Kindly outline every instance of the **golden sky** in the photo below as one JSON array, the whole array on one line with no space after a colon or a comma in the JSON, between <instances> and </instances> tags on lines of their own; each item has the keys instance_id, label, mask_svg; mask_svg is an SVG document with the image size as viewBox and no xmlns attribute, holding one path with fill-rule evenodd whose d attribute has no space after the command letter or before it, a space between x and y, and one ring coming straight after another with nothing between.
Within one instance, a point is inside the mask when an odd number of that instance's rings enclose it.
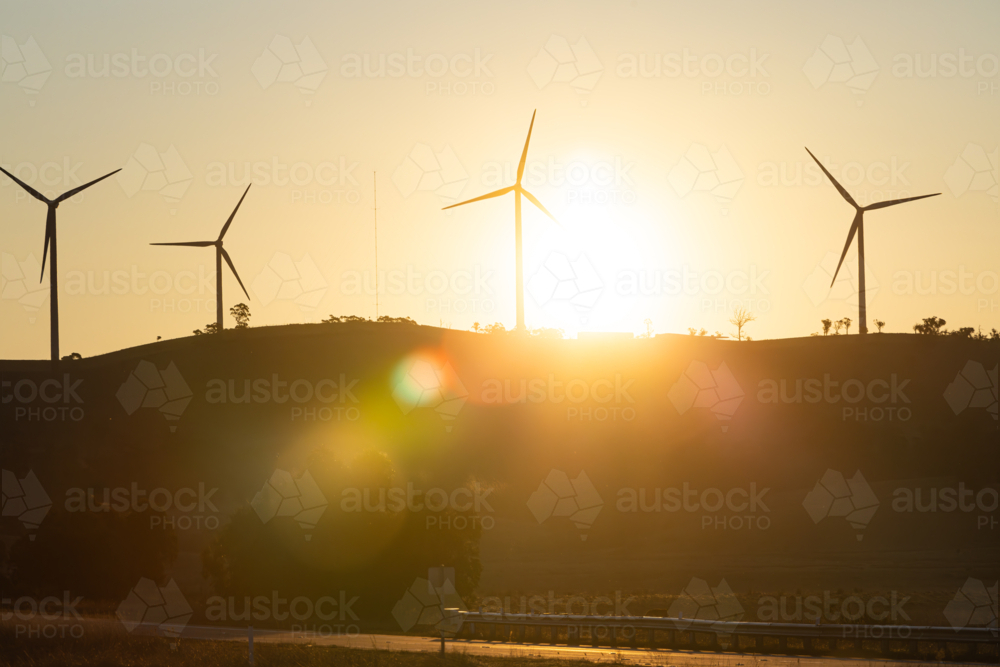
<instances>
[{"instance_id":1,"label":"golden sky","mask_svg":"<svg viewBox=\"0 0 1000 667\"><path fill-rule=\"evenodd\" d=\"M214 240L249 180L254 183L225 241L249 293L253 325L316 321L330 314L374 316L373 172L377 172L380 313L466 330L475 322L514 324L513 199L496 199L445 212L441 207L512 183L532 111L538 109L524 183L560 221L558 226L525 203L524 248L527 325L578 331L643 331L647 317L656 333L686 333L688 326L732 334L728 319L735 304L758 314L748 333L756 338L803 336L819 330L821 318L857 317L855 246L833 291L828 286L854 214L803 150L808 146L861 203L941 191L941 196L867 214L868 312L898 332L933 314L956 326L999 327L997 161L1000 73L996 38L1000 6L994 2L486 2L68 3L12 1L0 6L2 53L0 165L47 194L58 194L120 167L124 171L59 208L61 348L87 355L188 334L215 319L212 249L150 247L150 242ZM48 353L48 298L37 289L46 209L4 176L0 181L0 238L4 280L0 311L0 357L45 358ZM246 299L228 270L223 279L225 309Z\"/></svg>"}]
</instances>

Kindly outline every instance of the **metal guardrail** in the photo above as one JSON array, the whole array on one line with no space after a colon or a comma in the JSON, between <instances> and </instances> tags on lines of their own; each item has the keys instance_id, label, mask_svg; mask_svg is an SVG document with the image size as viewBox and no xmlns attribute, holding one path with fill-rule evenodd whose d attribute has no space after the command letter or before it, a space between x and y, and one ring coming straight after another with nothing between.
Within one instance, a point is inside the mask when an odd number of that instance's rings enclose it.
<instances>
[{"instance_id":1,"label":"metal guardrail","mask_svg":"<svg viewBox=\"0 0 1000 667\"><path fill-rule=\"evenodd\" d=\"M500 632L509 637L516 632L520 641L525 641L528 628L532 629L531 643L564 643L578 645L588 640L594 645L605 644L614 647L747 651L747 647L741 647L740 638L754 638L754 653L763 650L763 638L777 639L779 652L820 653L872 653L872 649L863 647L865 642L878 642L875 652L883 654L896 653L891 643L904 643L903 651L917 655L919 642L942 644L945 651L950 654L949 644L963 644L977 656L981 645L992 646L993 660L1000 651L1000 634L996 627L968 627L962 628L896 625L851 625L716 621L693 619L657 617L509 614L453 610L462 621L457 637L475 637L477 625L487 631L487 638L495 640ZM788 647L789 638L801 642L801 649ZM698 642L697 636L707 636L708 642Z\"/></svg>"}]
</instances>

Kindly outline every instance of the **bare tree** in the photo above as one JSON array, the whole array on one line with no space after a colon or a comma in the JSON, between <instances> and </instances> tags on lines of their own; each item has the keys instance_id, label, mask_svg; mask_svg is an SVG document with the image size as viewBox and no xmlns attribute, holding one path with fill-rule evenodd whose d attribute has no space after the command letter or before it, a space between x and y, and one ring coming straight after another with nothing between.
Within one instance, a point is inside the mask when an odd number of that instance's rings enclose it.
<instances>
[{"instance_id":1,"label":"bare tree","mask_svg":"<svg viewBox=\"0 0 1000 667\"><path fill-rule=\"evenodd\" d=\"M738 340L743 340L742 329L749 323L756 320L756 316L749 311L742 307L734 309L733 317L728 321L738 328Z\"/></svg>"},{"instance_id":2,"label":"bare tree","mask_svg":"<svg viewBox=\"0 0 1000 667\"><path fill-rule=\"evenodd\" d=\"M873 321L877 328L879 334L880 332L881 334L883 327L887 324L883 321L878 319L874 319Z\"/></svg>"}]
</instances>

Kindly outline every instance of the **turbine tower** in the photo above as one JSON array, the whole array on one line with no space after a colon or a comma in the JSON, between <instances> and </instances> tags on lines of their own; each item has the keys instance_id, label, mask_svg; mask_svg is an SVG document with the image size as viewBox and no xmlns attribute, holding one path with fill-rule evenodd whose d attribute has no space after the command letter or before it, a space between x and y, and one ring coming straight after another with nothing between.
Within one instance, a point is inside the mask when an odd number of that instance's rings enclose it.
<instances>
[{"instance_id":1,"label":"turbine tower","mask_svg":"<svg viewBox=\"0 0 1000 667\"><path fill-rule=\"evenodd\" d=\"M249 300L250 298L241 280L229 255L223 246L223 239L247 193L250 187L249 185L221 230L219 237L214 241L179 242L169 243L153 243L149 245L158 246L172 246L205 247L214 246L216 251L216 271L217 293L216 297L217 325L217 332L221 332L223 328L223 313L222 260L225 260Z\"/></svg>"},{"instance_id":2,"label":"turbine tower","mask_svg":"<svg viewBox=\"0 0 1000 667\"><path fill-rule=\"evenodd\" d=\"M838 182L815 156L806 147L806 150L833 184L845 200L853 206L856 212L841 256L831 284L832 288L856 233L858 240L859 326L859 334L867 334L868 330L867 324L865 276L864 239L863 215L865 211L875 210L907 202L935 196L942 193L937 193L874 203L864 207L859 206L843 186Z\"/></svg>"},{"instance_id":3,"label":"turbine tower","mask_svg":"<svg viewBox=\"0 0 1000 667\"><path fill-rule=\"evenodd\" d=\"M511 192L515 192L515 246L516 258L515 262L516 278L516 329L525 331L524 312L523 279L521 196L525 197L546 215L558 224L557 220L545 208L535 196L522 187L522 180L534 121L537 110L533 113L529 130L518 167L515 185L446 207L442 211L474 202L502 196Z\"/></svg>"},{"instance_id":4,"label":"turbine tower","mask_svg":"<svg viewBox=\"0 0 1000 667\"><path fill-rule=\"evenodd\" d=\"M58 284L56 210L60 204L93 185L117 173L120 169L64 193L54 199L49 199L1 167L1 171L13 180L35 198L45 203L48 207L45 232L45 241L41 268L40 283L44 276L46 259L51 249L50 276L50 343L51 359L54 363L59 361Z\"/></svg>"}]
</instances>

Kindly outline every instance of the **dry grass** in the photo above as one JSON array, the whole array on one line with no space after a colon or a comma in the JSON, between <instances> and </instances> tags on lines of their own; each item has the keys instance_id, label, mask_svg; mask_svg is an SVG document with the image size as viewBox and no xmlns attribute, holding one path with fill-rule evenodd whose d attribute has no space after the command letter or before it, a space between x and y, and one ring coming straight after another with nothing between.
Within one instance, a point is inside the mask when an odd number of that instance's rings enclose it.
<instances>
[{"instance_id":1,"label":"dry grass","mask_svg":"<svg viewBox=\"0 0 1000 667\"><path fill-rule=\"evenodd\" d=\"M0 667L241 667L248 665L246 643L191 640L183 640L176 644L164 638L124 636L120 634L88 634L80 639L47 639L15 637L7 631L0 634ZM287 644L270 644L261 642L255 646L255 664L260 667L326 667L332 665L348 667L508 667L512 665L529 665L533 667L565 667L590 664L582 661L566 661L536 658L513 658L449 653L444 656L434 653L414 653Z\"/></svg>"}]
</instances>

